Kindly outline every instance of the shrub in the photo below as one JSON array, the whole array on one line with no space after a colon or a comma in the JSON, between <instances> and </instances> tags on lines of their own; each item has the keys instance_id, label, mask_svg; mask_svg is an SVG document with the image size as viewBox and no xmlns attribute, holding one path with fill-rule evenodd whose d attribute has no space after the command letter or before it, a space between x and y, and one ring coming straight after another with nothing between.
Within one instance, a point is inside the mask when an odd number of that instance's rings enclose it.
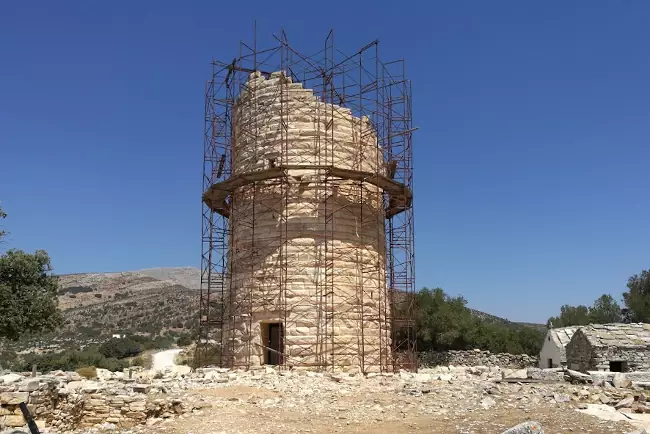
<instances>
[{"instance_id":1,"label":"shrub","mask_svg":"<svg viewBox=\"0 0 650 434\"><path fill-rule=\"evenodd\" d=\"M197 367L194 364L194 355L196 351L196 347L193 345L178 353L175 357L174 362L178 365L186 365L192 367Z\"/></svg>"},{"instance_id":2,"label":"shrub","mask_svg":"<svg viewBox=\"0 0 650 434\"><path fill-rule=\"evenodd\" d=\"M138 366L142 367L146 369L150 369L152 366L152 355L150 354L141 354L131 360L130 366Z\"/></svg>"},{"instance_id":3,"label":"shrub","mask_svg":"<svg viewBox=\"0 0 650 434\"><path fill-rule=\"evenodd\" d=\"M71 349L57 353L50 353L38 355L34 354L25 355L21 358L14 359L10 367L12 370L21 371L26 371L31 370L31 365L36 364L39 370L46 372L57 370L62 370L67 371L92 367L106 369L113 371L119 371L129 366L128 361L111 357L107 358L99 352L97 346L90 346L82 350Z\"/></svg>"},{"instance_id":4,"label":"shrub","mask_svg":"<svg viewBox=\"0 0 650 434\"><path fill-rule=\"evenodd\" d=\"M97 369L93 366L89 367L85 367L77 369L76 372L81 376L87 379L92 379L97 377Z\"/></svg>"},{"instance_id":5,"label":"shrub","mask_svg":"<svg viewBox=\"0 0 650 434\"><path fill-rule=\"evenodd\" d=\"M178 346L187 346L192 344L192 339L187 335L183 335L179 337L176 342Z\"/></svg>"},{"instance_id":6,"label":"shrub","mask_svg":"<svg viewBox=\"0 0 650 434\"><path fill-rule=\"evenodd\" d=\"M125 360L121 360L114 358L106 358L100 361L99 367L112 371L112 372L121 371L129 366L129 362Z\"/></svg>"},{"instance_id":7,"label":"shrub","mask_svg":"<svg viewBox=\"0 0 650 434\"><path fill-rule=\"evenodd\" d=\"M135 335L131 337L134 341L141 345L143 350L163 349L168 349L172 347L175 342L173 338L164 336L155 336L155 337Z\"/></svg>"},{"instance_id":8,"label":"shrub","mask_svg":"<svg viewBox=\"0 0 650 434\"><path fill-rule=\"evenodd\" d=\"M221 355L220 348L208 345L197 348L193 346L184 351L184 356L187 360L182 364L186 364L193 368L209 366L218 366L221 360Z\"/></svg>"},{"instance_id":9,"label":"shrub","mask_svg":"<svg viewBox=\"0 0 650 434\"><path fill-rule=\"evenodd\" d=\"M16 359L17 356L15 351L11 349L0 349L0 370L3 368L7 368L12 365L12 364Z\"/></svg>"},{"instance_id":10,"label":"shrub","mask_svg":"<svg viewBox=\"0 0 650 434\"><path fill-rule=\"evenodd\" d=\"M85 326L78 326L76 330L77 334L85 338L95 338L100 336L102 332L102 330L98 328L89 327Z\"/></svg>"},{"instance_id":11,"label":"shrub","mask_svg":"<svg viewBox=\"0 0 650 434\"><path fill-rule=\"evenodd\" d=\"M89 287L79 286L74 286L72 287L63 288L59 290L58 291L58 295L71 294L85 293L94 291L93 288Z\"/></svg>"},{"instance_id":12,"label":"shrub","mask_svg":"<svg viewBox=\"0 0 650 434\"><path fill-rule=\"evenodd\" d=\"M129 337L120 339L118 338L112 338L103 343L99 348L99 352L104 356L108 358L115 358L119 359L136 356L141 353L143 349L140 343Z\"/></svg>"}]
</instances>

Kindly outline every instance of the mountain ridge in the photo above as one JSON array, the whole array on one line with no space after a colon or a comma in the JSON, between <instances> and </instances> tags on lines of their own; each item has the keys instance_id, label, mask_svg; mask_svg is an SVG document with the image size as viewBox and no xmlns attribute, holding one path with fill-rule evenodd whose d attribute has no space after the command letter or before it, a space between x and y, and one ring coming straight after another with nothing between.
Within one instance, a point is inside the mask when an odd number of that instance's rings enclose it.
<instances>
[{"instance_id":1,"label":"mountain ridge","mask_svg":"<svg viewBox=\"0 0 650 434\"><path fill-rule=\"evenodd\" d=\"M180 310L186 311L183 316L187 317L195 314L198 309L198 300L200 285L200 269L189 266L182 267L154 267L137 270L97 273L73 273L58 275L61 287L59 299L64 310L87 306L100 305L108 301L118 305L136 301L142 297L151 303L156 291L167 292L171 289L179 293ZM547 327L543 324L528 323L513 321L475 309L469 308L474 315L486 321L518 327L520 326L531 327L541 330ZM196 297L194 306L187 297Z\"/></svg>"},{"instance_id":2,"label":"mountain ridge","mask_svg":"<svg viewBox=\"0 0 650 434\"><path fill-rule=\"evenodd\" d=\"M92 273L72 273L57 275L59 279L59 306L63 313L64 324L55 332L44 335L27 337L18 348L69 348L100 342L118 334L170 337L174 338L195 333L198 327L198 316L201 272L197 267L181 267L158 267L128 271ZM471 308L472 313L485 321L506 325L514 328L531 327L544 331L545 325L515 322Z\"/></svg>"}]
</instances>

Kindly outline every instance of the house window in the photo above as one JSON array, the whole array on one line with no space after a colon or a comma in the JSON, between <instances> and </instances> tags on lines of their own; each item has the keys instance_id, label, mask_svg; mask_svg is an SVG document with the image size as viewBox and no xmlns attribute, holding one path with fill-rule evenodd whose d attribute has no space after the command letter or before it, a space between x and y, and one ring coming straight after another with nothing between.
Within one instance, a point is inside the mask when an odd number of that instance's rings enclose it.
<instances>
[{"instance_id":1,"label":"house window","mask_svg":"<svg viewBox=\"0 0 650 434\"><path fill-rule=\"evenodd\" d=\"M547 362L548 364L548 368L553 368L553 359L551 358L549 358Z\"/></svg>"},{"instance_id":2,"label":"house window","mask_svg":"<svg viewBox=\"0 0 650 434\"><path fill-rule=\"evenodd\" d=\"M612 372L627 372L628 370L628 362L626 361L610 361L609 364L609 371Z\"/></svg>"}]
</instances>

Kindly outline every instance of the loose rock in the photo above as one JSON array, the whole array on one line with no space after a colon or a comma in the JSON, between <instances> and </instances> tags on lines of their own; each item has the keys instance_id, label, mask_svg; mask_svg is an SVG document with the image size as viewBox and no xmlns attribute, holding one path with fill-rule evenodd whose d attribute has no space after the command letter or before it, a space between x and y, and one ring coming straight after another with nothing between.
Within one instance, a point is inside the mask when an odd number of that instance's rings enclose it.
<instances>
[{"instance_id":1,"label":"loose rock","mask_svg":"<svg viewBox=\"0 0 650 434\"><path fill-rule=\"evenodd\" d=\"M630 396L628 396L617 403L614 407L616 409L627 408L631 407L634 402L634 397Z\"/></svg>"},{"instance_id":2,"label":"loose rock","mask_svg":"<svg viewBox=\"0 0 650 434\"><path fill-rule=\"evenodd\" d=\"M618 372L613 375L612 383L615 387L620 388L628 388L632 385L632 381L628 378L622 373L618 373Z\"/></svg>"},{"instance_id":3,"label":"loose rock","mask_svg":"<svg viewBox=\"0 0 650 434\"><path fill-rule=\"evenodd\" d=\"M530 421L522 423L501 433L504 434L545 434L541 426L538 422Z\"/></svg>"}]
</instances>

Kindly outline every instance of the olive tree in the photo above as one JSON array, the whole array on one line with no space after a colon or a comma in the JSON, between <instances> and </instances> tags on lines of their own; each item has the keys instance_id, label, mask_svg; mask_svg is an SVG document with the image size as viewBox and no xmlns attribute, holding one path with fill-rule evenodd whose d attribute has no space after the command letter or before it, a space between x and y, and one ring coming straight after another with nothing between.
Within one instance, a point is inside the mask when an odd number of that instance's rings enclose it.
<instances>
[{"instance_id":1,"label":"olive tree","mask_svg":"<svg viewBox=\"0 0 650 434\"><path fill-rule=\"evenodd\" d=\"M54 330L60 323L62 318L58 306L58 282L56 277L51 274L52 269L49 256L45 251L39 250L32 254L26 253L22 250L10 249L0 256L0 337L16 341L22 334L44 332ZM6 214L0 209L0 218L5 218Z\"/></svg>"}]
</instances>

